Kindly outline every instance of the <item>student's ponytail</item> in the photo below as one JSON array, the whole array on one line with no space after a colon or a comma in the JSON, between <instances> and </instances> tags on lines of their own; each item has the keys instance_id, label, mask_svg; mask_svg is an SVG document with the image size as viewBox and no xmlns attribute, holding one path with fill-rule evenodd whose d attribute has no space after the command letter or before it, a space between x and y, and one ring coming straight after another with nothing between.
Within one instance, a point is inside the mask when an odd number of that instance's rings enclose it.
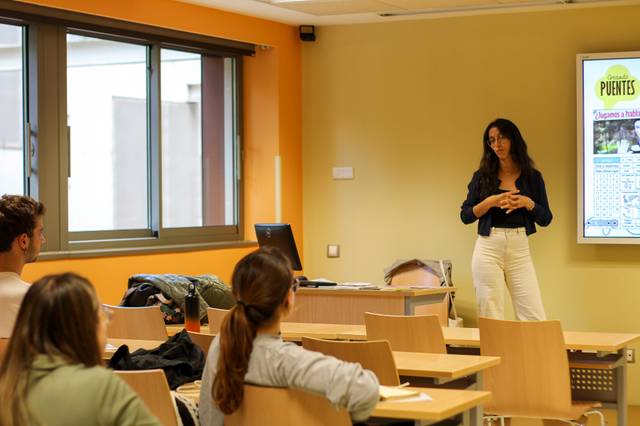
<instances>
[{"instance_id":1,"label":"student's ponytail","mask_svg":"<svg viewBox=\"0 0 640 426\"><path fill-rule=\"evenodd\" d=\"M276 320L279 308L283 306L293 282L293 278L289 262L280 251L274 248L266 247L246 255L236 266L232 278L232 291L238 303L225 316L220 328L219 351L216 373L212 388L212 396L215 403L224 414L230 414L237 410L243 399L243 388L255 337L258 329Z\"/></svg>"}]
</instances>

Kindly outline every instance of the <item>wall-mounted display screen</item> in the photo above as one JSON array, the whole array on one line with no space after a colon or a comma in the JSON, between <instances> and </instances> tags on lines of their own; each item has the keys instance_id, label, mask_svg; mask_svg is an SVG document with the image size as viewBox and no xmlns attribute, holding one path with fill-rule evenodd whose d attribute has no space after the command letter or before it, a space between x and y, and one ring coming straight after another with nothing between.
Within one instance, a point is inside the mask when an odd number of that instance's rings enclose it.
<instances>
[{"instance_id":1,"label":"wall-mounted display screen","mask_svg":"<svg viewBox=\"0 0 640 426\"><path fill-rule=\"evenodd\" d=\"M640 244L640 52L600 54L582 54L577 56L578 140L578 243L605 243Z\"/></svg>"}]
</instances>

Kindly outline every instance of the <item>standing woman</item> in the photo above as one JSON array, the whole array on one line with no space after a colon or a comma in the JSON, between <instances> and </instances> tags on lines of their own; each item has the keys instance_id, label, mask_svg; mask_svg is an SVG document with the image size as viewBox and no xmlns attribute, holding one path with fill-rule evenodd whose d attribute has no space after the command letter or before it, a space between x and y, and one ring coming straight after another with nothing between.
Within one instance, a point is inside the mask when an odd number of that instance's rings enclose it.
<instances>
[{"instance_id":1,"label":"standing woman","mask_svg":"<svg viewBox=\"0 0 640 426\"><path fill-rule=\"evenodd\" d=\"M509 289L517 320L542 320L546 319L536 274L530 254L527 236L537 231L535 225L548 226L552 219L542 174L533 167L533 160L528 156L526 144L517 126L508 119L499 118L488 124L483 137L483 154L479 168L474 174L469 184L467 197L461 207L460 215L463 223L468 224L478 220L478 236L472 258L472 272L477 298L479 316L504 319L504 285Z\"/></svg>"}]
</instances>

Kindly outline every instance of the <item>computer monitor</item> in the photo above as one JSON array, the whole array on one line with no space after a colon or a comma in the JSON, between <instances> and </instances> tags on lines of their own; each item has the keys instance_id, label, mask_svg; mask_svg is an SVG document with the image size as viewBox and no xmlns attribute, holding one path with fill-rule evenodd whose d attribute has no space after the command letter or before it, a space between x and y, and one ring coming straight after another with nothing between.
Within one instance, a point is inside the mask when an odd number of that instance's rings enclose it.
<instances>
[{"instance_id":1,"label":"computer monitor","mask_svg":"<svg viewBox=\"0 0 640 426\"><path fill-rule=\"evenodd\" d=\"M260 247L269 246L273 246L279 248L288 259L290 260L293 270L298 271L302 270L302 267L295 241L290 224L278 223L273 223L271 224L255 224L255 228L258 242Z\"/></svg>"}]
</instances>

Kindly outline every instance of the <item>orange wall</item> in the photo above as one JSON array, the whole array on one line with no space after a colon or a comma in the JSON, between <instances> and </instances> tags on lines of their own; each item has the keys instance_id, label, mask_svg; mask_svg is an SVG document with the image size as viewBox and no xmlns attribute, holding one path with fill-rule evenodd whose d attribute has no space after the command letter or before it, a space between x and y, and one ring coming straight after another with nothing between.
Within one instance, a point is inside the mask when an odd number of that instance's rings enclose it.
<instances>
[{"instance_id":1,"label":"orange wall","mask_svg":"<svg viewBox=\"0 0 640 426\"><path fill-rule=\"evenodd\" d=\"M253 223L275 221L274 156L279 154L282 159L282 220L292 224L300 248L302 247L301 128L301 71L300 44L295 27L264 20L168 0L33 0L25 2L46 6L201 34L254 43L268 48L258 48L255 57L245 58L243 95L244 107L244 156L243 160L245 239L255 239ZM137 273L176 273L193 274L214 273L228 283L235 262L253 248L237 248L147 255L44 261L25 266L24 280L32 281L45 274L73 270L90 278L95 285L102 300L107 303L118 303L125 289L127 277Z\"/></svg>"}]
</instances>

